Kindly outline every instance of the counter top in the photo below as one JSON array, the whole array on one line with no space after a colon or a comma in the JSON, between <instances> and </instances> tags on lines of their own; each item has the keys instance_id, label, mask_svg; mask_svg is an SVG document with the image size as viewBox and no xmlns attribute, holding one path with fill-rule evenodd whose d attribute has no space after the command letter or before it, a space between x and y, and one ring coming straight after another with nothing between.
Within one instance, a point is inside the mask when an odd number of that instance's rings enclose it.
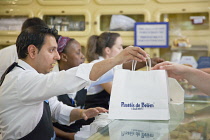
<instances>
[{"instance_id":1,"label":"counter top","mask_svg":"<svg viewBox=\"0 0 210 140\"><path fill-rule=\"evenodd\" d=\"M150 140L148 139L156 140L154 139L162 140L166 140L171 139L176 140L187 140L185 139L201 140L210 139L210 103L186 103L178 105L174 104L170 105L170 120L166 121L152 121L130 120L115 120L100 130L89 138L88 140L94 140L98 139L103 140L126 140L145 139Z\"/></svg>"}]
</instances>

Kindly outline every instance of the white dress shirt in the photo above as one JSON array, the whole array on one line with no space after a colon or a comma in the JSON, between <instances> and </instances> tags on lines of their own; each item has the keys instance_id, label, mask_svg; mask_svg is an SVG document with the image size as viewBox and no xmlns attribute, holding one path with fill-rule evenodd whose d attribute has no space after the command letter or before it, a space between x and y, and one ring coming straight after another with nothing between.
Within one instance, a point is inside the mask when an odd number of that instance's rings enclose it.
<instances>
[{"instance_id":1,"label":"white dress shirt","mask_svg":"<svg viewBox=\"0 0 210 140\"><path fill-rule=\"evenodd\" d=\"M13 45L9 46L0 50L0 79L2 75L6 70L13 62L17 62L18 58L17 53L16 45Z\"/></svg>"},{"instance_id":2,"label":"white dress shirt","mask_svg":"<svg viewBox=\"0 0 210 140\"><path fill-rule=\"evenodd\" d=\"M75 109L74 107L68 106L59 101L58 102L57 96L53 96L55 97L51 97L48 101L49 101L49 104L51 112L52 120L55 122L59 122L61 124L65 125L69 125L75 122L71 122L70 124L70 114L73 109Z\"/></svg>"},{"instance_id":3,"label":"white dress shirt","mask_svg":"<svg viewBox=\"0 0 210 140\"><path fill-rule=\"evenodd\" d=\"M100 77L100 80L96 81L97 82L92 82L92 84L91 85L87 87L87 95L92 95L97 94L104 90L102 86L100 84L106 83L112 81L113 81L114 73L116 69L122 69L122 65L118 65L116 66L110 70ZM92 63L96 63L101 61L105 59L101 56L98 57L100 58L91 62Z\"/></svg>"},{"instance_id":4,"label":"white dress shirt","mask_svg":"<svg viewBox=\"0 0 210 140\"><path fill-rule=\"evenodd\" d=\"M67 93L68 97L74 99L76 96L77 92L73 92L75 93ZM59 68L58 64L56 64L53 69L52 72L59 72Z\"/></svg>"},{"instance_id":5,"label":"white dress shirt","mask_svg":"<svg viewBox=\"0 0 210 140\"><path fill-rule=\"evenodd\" d=\"M82 64L78 67L73 68L66 71L54 72L47 74L40 74L33 68L22 60L18 60L18 64L26 70L21 69L23 68L16 67L9 73L7 74L3 83L0 89L0 128L2 131L3 139L18 139L24 137L34 129L40 120L42 116L43 110L43 101L55 96L72 92L75 92L89 85L91 82L89 78L89 75L92 68L93 64ZM65 109L63 110L56 109L56 104L55 106L51 105L51 109L53 118L62 124L69 123L69 120L66 120L61 114L63 113L57 115L57 112L63 112L64 116L65 116ZM67 109L67 113L72 110ZM70 115L68 113L66 115Z\"/></svg>"}]
</instances>

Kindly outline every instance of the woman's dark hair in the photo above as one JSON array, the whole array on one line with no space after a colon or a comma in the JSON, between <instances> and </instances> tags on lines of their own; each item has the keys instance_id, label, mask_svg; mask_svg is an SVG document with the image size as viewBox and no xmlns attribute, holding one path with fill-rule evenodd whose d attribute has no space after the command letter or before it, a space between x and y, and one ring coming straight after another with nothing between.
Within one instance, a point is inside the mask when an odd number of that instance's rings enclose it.
<instances>
[{"instance_id":1,"label":"woman's dark hair","mask_svg":"<svg viewBox=\"0 0 210 140\"><path fill-rule=\"evenodd\" d=\"M42 47L45 42L45 39L46 35L50 35L56 37L58 32L57 31L56 29L51 29L45 26L31 26L21 32L16 41L17 50L18 56L19 59L23 59L27 57L28 53L28 51L27 49L29 45L33 45L37 47L39 51L40 51Z\"/></svg>"},{"instance_id":2,"label":"woman's dark hair","mask_svg":"<svg viewBox=\"0 0 210 140\"><path fill-rule=\"evenodd\" d=\"M106 32L102 33L101 35L97 36L98 35L93 35L88 39L87 48L86 57L88 61L89 62L90 62L99 58L99 56L103 56L103 52L104 48L109 47L110 49L114 45L117 38L120 37L120 34L116 33Z\"/></svg>"}]
</instances>

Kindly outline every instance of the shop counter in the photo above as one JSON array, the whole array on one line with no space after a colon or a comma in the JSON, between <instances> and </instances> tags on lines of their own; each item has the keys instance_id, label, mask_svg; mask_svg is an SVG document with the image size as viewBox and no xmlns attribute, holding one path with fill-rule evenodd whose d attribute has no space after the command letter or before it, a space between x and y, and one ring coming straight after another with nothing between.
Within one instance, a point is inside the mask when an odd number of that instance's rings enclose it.
<instances>
[{"instance_id":1,"label":"shop counter","mask_svg":"<svg viewBox=\"0 0 210 140\"><path fill-rule=\"evenodd\" d=\"M196 99L194 100L188 96L184 104L170 104L169 108L170 112L170 120L162 121L154 120L156 121L144 120L114 120L105 127L99 129L97 133L93 134L88 140L134 140L138 139L153 140L167 140L171 139L176 140L184 140L188 139L199 140L205 140L210 139L210 103L208 100L209 96L203 97L205 96L196 95ZM199 101L200 97L202 100ZM202 99L205 98L205 100Z\"/></svg>"}]
</instances>

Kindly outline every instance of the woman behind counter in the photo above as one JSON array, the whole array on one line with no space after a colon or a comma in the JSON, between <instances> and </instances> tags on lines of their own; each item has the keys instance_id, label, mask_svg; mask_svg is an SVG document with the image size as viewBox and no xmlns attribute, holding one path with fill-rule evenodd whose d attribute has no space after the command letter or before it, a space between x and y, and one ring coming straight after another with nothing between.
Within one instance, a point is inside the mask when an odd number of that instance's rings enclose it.
<instances>
[{"instance_id":1,"label":"woman behind counter","mask_svg":"<svg viewBox=\"0 0 210 140\"><path fill-rule=\"evenodd\" d=\"M53 70L55 72L61 71L63 70L67 70L71 68L76 67L85 62L85 58L82 52L80 43L76 40L72 38L66 37L59 35L56 38L56 40L58 44L58 51L60 56L60 60L58 60L58 65L55 66ZM87 91L83 88L83 89L79 91L74 93L70 93L62 95L57 96L58 100L69 106L75 107L78 108L83 109L85 101ZM84 120L79 120L69 126L60 124L56 122L57 123L53 123L54 127L58 128L58 129L62 130L60 134L57 133L57 135L61 138L65 138L65 135L72 135L74 138L74 134L78 131L79 131L81 126L86 124L88 121L87 122ZM66 132L68 133L63 133L62 131Z\"/></svg>"},{"instance_id":2,"label":"woman behind counter","mask_svg":"<svg viewBox=\"0 0 210 140\"><path fill-rule=\"evenodd\" d=\"M79 42L73 38L66 37L62 36L59 35L56 39L58 43L58 51L60 56L60 60L58 60L58 65L55 67L54 67L53 71L58 71L67 70L71 68L76 67L85 62L85 57L82 52L81 46ZM58 96L58 100L70 106L71 106L83 109L84 107L85 100L87 91L83 88L83 89L79 91L76 93L69 93L64 95L60 95Z\"/></svg>"},{"instance_id":3,"label":"woman behind counter","mask_svg":"<svg viewBox=\"0 0 210 140\"><path fill-rule=\"evenodd\" d=\"M92 35L89 39L87 45L87 50L86 57L89 62L94 63L99 62L106 59L111 58L115 56L120 53L123 49L123 41L121 37L118 33L105 32L98 36L96 35ZM101 84L100 85L96 85L88 89L86 98L85 107L86 108L90 108L98 106L103 107L107 109L109 108L109 103L112 85L112 81L107 83ZM113 79L114 71L115 68L131 69L132 68L132 64L131 62L129 63L125 63L112 69L104 75L101 77L107 77ZM154 65L158 63L163 62L163 59L157 58L153 58L152 61L152 65ZM138 62L135 69L139 69L145 66L146 62Z\"/></svg>"}]
</instances>

